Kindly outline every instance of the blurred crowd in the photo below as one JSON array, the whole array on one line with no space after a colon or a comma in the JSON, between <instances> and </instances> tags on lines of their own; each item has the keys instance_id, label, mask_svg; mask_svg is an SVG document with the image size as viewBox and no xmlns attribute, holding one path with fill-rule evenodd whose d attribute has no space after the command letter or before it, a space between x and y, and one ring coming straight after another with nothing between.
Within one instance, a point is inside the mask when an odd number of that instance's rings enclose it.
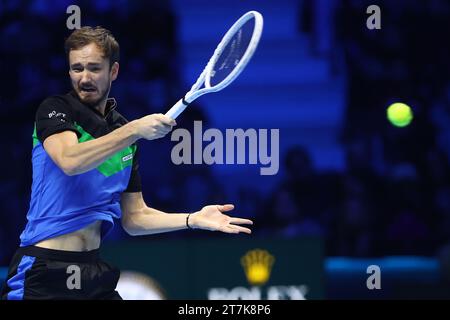
<instances>
[{"instance_id":1,"label":"blurred crowd","mask_svg":"<svg viewBox=\"0 0 450 320\"><path fill-rule=\"evenodd\" d=\"M257 236L320 236L324 239L327 255L368 256L399 254L434 255L440 247L450 242L450 85L448 60L450 47L445 41L449 26L450 7L447 1L382 1L382 30L369 30L365 27L367 1L339 1L334 12L334 45L328 58L335 59L336 51L341 53L348 80L346 113L340 141L346 155L346 169L341 172L323 172L316 169L308 150L301 146L293 147L284 156L284 176L269 197L250 189L239 189L237 203L241 211L256 221L254 231ZM0 265L6 265L19 242L18 237L24 226L31 188L31 135L36 107L47 95L67 92L70 88L62 42L70 31L65 27L67 15L61 15L72 1L36 1L30 6L27 1L0 2L0 69L3 75L0 98L0 134L3 150L0 191ZM177 100L186 86L181 83L176 33L176 18L170 7L170 1L131 1L124 5L122 1L81 1L83 25L102 25L110 29L119 41L121 48L120 76L111 93L119 102L119 111L131 120L153 112L161 112ZM164 141L141 142L141 162L152 165L140 165L144 183L151 186L144 190L144 196L152 206L171 212L197 209L205 203L227 202L227 194L208 166L174 166L170 160L171 145ZM404 128L396 128L386 120L385 109L391 102L401 101L410 105L415 113L412 124ZM201 108L194 103L178 123L178 127L190 128L195 120L207 120ZM122 239L127 236L118 229L110 239ZM128 21L130 14L134 16L132 24ZM306 28L302 31L313 32L313 28ZM164 237L179 237L176 233ZM311 17L306 23L315 23ZM182 236L195 236L191 233Z\"/></svg>"},{"instance_id":2,"label":"blurred crowd","mask_svg":"<svg viewBox=\"0 0 450 320\"><path fill-rule=\"evenodd\" d=\"M448 61L450 46L444 41L450 28L450 2L437 0L433 1L376 1L381 8L381 30L366 29L366 8L373 3L369 1L327 1L335 4L333 45L330 52L320 52L338 64L343 56L347 82L347 99L345 119L340 140L345 151L347 168L345 172L331 173L315 172L307 151L300 148L291 151L285 160L289 174L272 199L271 220L279 221L281 233L288 235L309 232L326 234L327 255L367 256L397 254L433 255L450 240L450 165L450 65ZM386 120L386 109L392 102L404 102L411 106L415 118L409 126L402 128L395 127ZM303 25L303 30L314 33L314 21L309 21L310 25ZM307 1L305 6L313 14L314 6L312 1Z\"/></svg>"}]
</instances>

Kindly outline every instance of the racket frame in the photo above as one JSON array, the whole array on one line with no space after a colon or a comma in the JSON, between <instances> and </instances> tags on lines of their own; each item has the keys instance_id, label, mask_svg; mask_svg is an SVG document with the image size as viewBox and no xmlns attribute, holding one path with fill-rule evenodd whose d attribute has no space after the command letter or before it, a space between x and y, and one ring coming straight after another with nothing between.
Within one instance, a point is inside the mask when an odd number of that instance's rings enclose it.
<instances>
[{"instance_id":1,"label":"racket frame","mask_svg":"<svg viewBox=\"0 0 450 320\"><path fill-rule=\"evenodd\" d=\"M239 18L226 33L217 47L198 79L184 97L177 102L165 115L174 119L193 101L199 97L207 93L220 91L226 87L238 77L250 60L256 49L262 33L263 25L263 17L258 11L249 11ZM216 62L226 46L237 32L246 22L254 17L255 23L251 39L245 53L237 65L228 76L215 86L211 86L210 83L211 74ZM201 89L200 88L204 83L205 87Z\"/></svg>"}]
</instances>

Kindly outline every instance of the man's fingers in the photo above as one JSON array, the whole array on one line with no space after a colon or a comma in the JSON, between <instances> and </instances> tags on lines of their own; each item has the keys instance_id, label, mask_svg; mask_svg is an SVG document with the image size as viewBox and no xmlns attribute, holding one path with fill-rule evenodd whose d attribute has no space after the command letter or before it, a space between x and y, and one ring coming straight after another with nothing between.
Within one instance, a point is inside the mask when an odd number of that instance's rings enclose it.
<instances>
[{"instance_id":1,"label":"man's fingers","mask_svg":"<svg viewBox=\"0 0 450 320\"><path fill-rule=\"evenodd\" d=\"M172 130L173 126L174 125L170 125L168 124L162 123L162 127L165 129L170 130Z\"/></svg>"},{"instance_id":2,"label":"man's fingers","mask_svg":"<svg viewBox=\"0 0 450 320\"><path fill-rule=\"evenodd\" d=\"M230 211L234 209L234 205L230 204L225 204L227 205L217 205L217 209L222 212Z\"/></svg>"},{"instance_id":3,"label":"man's fingers","mask_svg":"<svg viewBox=\"0 0 450 320\"><path fill-rule=\"evenodd\" d=\"M248 219L236 218L231 218L230 221L231 224L246 224L253 225L253 221Z\"/></svg>"},{"instance_id":4,"label":"man's fingers","mask_svg":"<svg viewBox=\"0 0 450 320\"><path fill-rule=\"evenodd\" d=\"M165 135L172 131L172 127L167 125L165 125L161 126L162 127L156 129L156 134L163 135Z\"/></svg>"},{"instance_id":5,"label":"man's fingers","mask_svg":"<svg viewBox=\"0 0 450 320\"><path fill-rule=\"evenodd\" d=\"M251 230L248 228L243 227L235 225L229 225L228 228L229 229L233 231L230 233L238 233L242 232L247 234L251 234Z\"/></svg>"},{"instance_id":6,"label":"man's fingers","mask_svg":"<svg viewBox=\"0 0 450 320\"><path fill-rule=\"evenodd\" d=\"M157 118L158 119L164 124L170 126L174 126L176 125L176 121L173 119L169 117L162 114L156 114Z\"/></svg>"},{"instance_id":7,"label":"man's fingers","mask_svg":"<svg viewBox=\"0 0 450 320\"><path fill-rule=\"evenodd\" d=\"M158 124L153 127L157 130L170 130L168 131L172 130L173 126L171 125L166 124L162 122L159 122Z\"/></svg>"},{"instance_id":8,"label":"man's fingers","mask_svg":"<svg viewBox=\"0 0 450 320\"><path fill-rule=\"evenodd\" d=\"M170 127L162 127L158 129L157 130L158 133L166 134L172 131L172 128Z\"/></svg>"},{"instance_id":9,"label":"man's fingers","mask_svg":"<svg viewBox=\"0 0 450 320\"><path fill-rule=\"evenodd\" d=\"M239 232L240 231L230 226L225 226L223 227L222 228L218 230L225 233L235 234L238 234Z\"/></svg>"}]
</instances>

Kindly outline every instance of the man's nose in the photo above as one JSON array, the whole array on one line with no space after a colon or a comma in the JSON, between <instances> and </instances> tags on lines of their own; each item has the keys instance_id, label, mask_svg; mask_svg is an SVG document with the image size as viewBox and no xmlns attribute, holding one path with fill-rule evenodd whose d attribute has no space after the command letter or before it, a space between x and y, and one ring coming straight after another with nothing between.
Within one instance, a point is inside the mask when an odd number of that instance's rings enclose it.
<instances>
[{"instance_id":1,"label":"man's nose","mask_svg":"<svg viewBox=\"0 0 450 320\"><path fill-rule=\"evenodd\" d=\"M91 83L91 76L89 72L87 71L83 71L81 76L80 83L82 84Z\"/></svg>"}]
</instances>

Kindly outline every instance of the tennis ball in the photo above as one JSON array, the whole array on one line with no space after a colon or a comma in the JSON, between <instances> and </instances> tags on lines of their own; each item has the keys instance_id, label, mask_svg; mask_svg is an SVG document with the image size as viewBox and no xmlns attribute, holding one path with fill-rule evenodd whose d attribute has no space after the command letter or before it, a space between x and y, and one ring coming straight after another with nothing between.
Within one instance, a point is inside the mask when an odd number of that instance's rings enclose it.
<instances>
[{"instance_id":1,"label":"tennis ball","mask_svg":"<svg viewBox=\"0 0 450 320\"><path fill-rule=\"evenodd\" d=\"M390 122L395 126L400 127L404 127L408 125L409 125L413 118L413 113L410 107L407 105L403 103L392 103L387 109L387 117Z\"/></svg>"}]
</instances>

